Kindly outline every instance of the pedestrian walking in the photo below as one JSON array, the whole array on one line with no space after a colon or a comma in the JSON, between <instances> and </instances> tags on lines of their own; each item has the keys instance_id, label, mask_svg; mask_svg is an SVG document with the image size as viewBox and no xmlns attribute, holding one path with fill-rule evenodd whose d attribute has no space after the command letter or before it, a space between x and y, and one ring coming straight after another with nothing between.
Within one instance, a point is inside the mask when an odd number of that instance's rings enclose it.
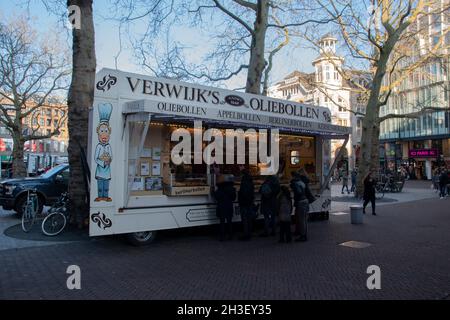
<instances>
[{"instance_id":1,"label":"pedestrian walking","mask_svg":"<svg viewBox=\"0 0 450 320\"><path fill-rule=\"evenodd\" d=\"M277 208L277 196L280 191L280 184L277 176L273 175L274 176L268 176L264 182L261 186L259 192L261 196L261 212L264 217L265 226L264 224L265 229L261 236L268 236L270 235L275 236Z\"/></svg>"},{"instance_id":2,"label":"pedestrian walking","mask_svg":"<svg viewBox=\"0 0 450 320\"><path fill-rule=\"evenodd\" d=\"M351 187L350 192L355 192L356 188L357 171L356 167L355 169L352 170L351 175Z\"/></svg>"},{"instance_id":3,"label":"pedestrian walking","mask_svg":"<svg viewBox=\"0 0 450 320\"><path fill-rule=\"evenodd\" d=\"M240 187L238 194L239 212L240 212L244 235L239 239L244 240L251 240L252 228L253 220L256 213L254 211L254 184L253 179L247 169L243 169L241 172L242 176Z\"/></svg>"},{"instance_id":4,"label":"pedestrian walking","mask_svg":"<svg viewBox=\"0 0 450 320\"><path fill-rule=\"evenodd\" d=\"M372 210L372 214L376 216L375 209L375 199L376 201L375 192L376 181L373 177L371 171L370 174L369 172L364 180L364 184L363 201L364 199L363 208L363 212L365 215L365 209L368 203L371 202Z\"/></svg>"},{"instance_id":5,"label":"pedestrian walking","mask_svg":"<svg viewBox=\"0 0 450 320\"><path fill-rule=\"evenodd\" d=\"M290 174L292 175L292 179L290 183L291 190L293 191L294 197L295 217L296 221L295 234L299 236L295 241L307 241L307 233L308 229L307 222L307 216L309 209L309 202L306 193L307 185L304 181L303 183L300 173L294 171Z\"/></svg>"},{"instance_id":6,"label":"pedestrian walking","mask_svg":"<svg viewBox=\"0 0 450 320\"><path fill-rule=\"evenodd\" d=\"M435 192L439 192L440 194L440 182L439 184L440 176L440 169L435 169L433 173L432 180L432 186Z\"/></svg>"},{"instance_id":7,"label":"pedestrian walking","mask_svg":"<svg viewBox=\"0 0 450 320\"><path fill-rule=\"evenodd\" d=\"M447 188L447 184L449 183L449 179L448 175L447 170L443 169L442 171L441 169L441 173L439 177L439 183L440 195L440 199L442 199L446 196Z\"/></svg>"},{"instance_id":8,"label":"pedestrian walking","mask_svg":"<svg viewBox=\"0 0 450 320\"><path fill-rule=\"evenodd\" d=\"M281 190L277 198L278 212L278 216L280 227L280 237L279 242L281 243L285 242L288 243L292 242L291 225L291 216L293 207L292 204L291 191L285 186L281 186L280 190Z\"/></svg>"},{"instance_id":9,"label":"pedestrian walking","mask_svg":"<svg viewBox=\"0 0 450 320\"><path fill-rule=\"evenodd\" d=\"M341 193L344 194L344 189L346 189L347 193L350 194L350 192L348 186L348 174L345 170L343 173L342 180L342 188Z\"/></svg>"},{"instance_id":10,"label":"pedestrian walking","mask_svg":"<svg viewBox=\"0 0 450 320\"><path fill-rule=\"evenodd\" d=\"M220 230L219 238L221 242L226 239L231 240L233 235L232 224L233 212L234 214L233 206L233 202L236 198L236 190L233 185L233 176L229 175L219 175L217 185L217 190L213 194L217 204L216 213L217 216L220 220Z\"/></svg>"}]
</instances>

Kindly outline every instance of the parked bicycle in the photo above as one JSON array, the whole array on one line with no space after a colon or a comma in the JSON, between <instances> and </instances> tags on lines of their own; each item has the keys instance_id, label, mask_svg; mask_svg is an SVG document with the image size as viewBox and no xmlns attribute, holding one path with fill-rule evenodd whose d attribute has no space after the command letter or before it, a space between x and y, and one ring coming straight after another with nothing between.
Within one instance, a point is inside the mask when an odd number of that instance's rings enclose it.
<instances>
[{"instance_id":1,"label":"parked bicycle","mask_svg":"<svg viewBox=\"0 0 450 320\"><path fill-rule=\"evenodd\" d=\"M53 236L57 235L63 231L67 224L67 221L69 218L68 202L69 203L68 193L62 193L60 197L56 203L50 208L47 215L43 221L41 227L44 234L48 236Z\"/></svg>"},{"instance_id":2,"label":"parked bicycle","mask_svg":"<svg viewBox=\"0 0 450 320\"><path fill-rule=\"evenodd\" d=\"M22 220L22 228L24 232L29 232L32 228L36 220L39 210L39 199L36 188L32 190L27 190L27 199L25 205L23 209Z\"/></svg>"},{"instance_id":3,"label":"parked bicycle","mask_svg":"<svg viewBox=\"0 0 450 320\"><path fill-rule=\"evenodd\" d=\"M375 186L375 198L378 200L382 199L384 197L385 189L385 183L383 182L377 182L377 184Z\"/></svg>"}]
</instances>

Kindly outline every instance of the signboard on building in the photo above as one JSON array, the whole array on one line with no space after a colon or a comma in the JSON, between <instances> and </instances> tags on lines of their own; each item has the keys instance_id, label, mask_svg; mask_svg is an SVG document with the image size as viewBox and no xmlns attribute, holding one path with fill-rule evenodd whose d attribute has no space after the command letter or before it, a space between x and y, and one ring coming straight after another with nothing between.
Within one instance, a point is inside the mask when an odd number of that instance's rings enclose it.
<instances>
[{"instance_id":1,"label":"signboard on building","mask_svg":"<svg viewBox=\"0 0 450 320\"><path fill-rule=\"evenodd\" d=\"M439 154L438 149L434 148L430 149L410 149L409 152L409 158L437 158Z\"/></svg>"}]
</instances>

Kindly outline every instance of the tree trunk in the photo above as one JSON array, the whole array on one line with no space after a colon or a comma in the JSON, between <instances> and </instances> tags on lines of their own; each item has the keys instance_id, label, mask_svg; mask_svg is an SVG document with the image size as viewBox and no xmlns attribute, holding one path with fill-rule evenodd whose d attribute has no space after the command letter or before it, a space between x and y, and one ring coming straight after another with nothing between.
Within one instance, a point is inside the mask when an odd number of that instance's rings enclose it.
<instances>
[{"instance_id":1,"label":"tree trunk","mask_svg":"<svg viewBox=\"0 0 450 320\"><path fill-rule=\"evenodd\" d=\"M256 18L254 24L254 34L252 35L252 39L250 51L250 58L246 86L246 92L248 93L261 94L261 88L262 78L265 66L265 41L268 22L268 16L269 8L267 0L258 0L257 7Z\"/></svg>"},{"instance_id":2,"label":"tree trunk","mask_svg":"<svg viewBox=\"0 0 450 320\"><path fill-rule=\"evenodd\" d=\"M380 93L387 67L388 58L393 47L392 48L382 51L376 65L376 71L373 80L365 115L362 122L361 149L359 166L358 167L358 175L355 196L358 197L362 196L364 187L363 182L366 176L371 172L378 172L379 164L379 109Z\"/></svg>"},{"instance_id":3,"label":"tree trunk","mask_svg":"<svg viewBox=\"0 0 450 320\"><path fill-rule=\"evenodd\" d=\"M13 178L17 178L26 177L27 175L27 171L24 162L24 144L25 142L20 132L14 132L13 137L13 149L12 153L13 159L12 167L13 173Z\"/></svg>"},{"instance_id":4,"label":"tree trunk","mask_svg":"<svg viewBox=\"0 0 450 320\"><path fill-rule=\"evenodd\" d=\"M88 123L89 111L93 104L96 65L95 48L94 28L92 10L92 0L69 0L66 5L78 5L81 11L81 29L73 29L73 65L72 80L68 96L68 107L69 111L68 116L69 144L68 149L70 169L69 194L71 202L72 223L74 219L81 228L84 219L88 216L87 194L85 189L84 178L85 176L82 168L80 147L87 151L88 139Z\"/></svg>"}]
</instances>

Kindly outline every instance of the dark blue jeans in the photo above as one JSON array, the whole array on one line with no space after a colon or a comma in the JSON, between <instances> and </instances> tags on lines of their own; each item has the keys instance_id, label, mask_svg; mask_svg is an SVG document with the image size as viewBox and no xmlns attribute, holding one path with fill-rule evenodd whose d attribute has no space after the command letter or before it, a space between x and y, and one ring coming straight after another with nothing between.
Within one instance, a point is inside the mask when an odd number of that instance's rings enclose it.
<instances>
[{"instance_id":1,"label":"dark blue jeans","mask_svg":"<svg viewBox=\"0 0 450 320\"><path fill-rule=\"evenodd\" d=\"M232 215L228 215L230 216L220 217L220 240L225 240L226 236L228 239L232 239L233 232L232 223Z\"/></svg>"},{"instance_id":2,"label":"dark blue jeans","mask_svg":"<svg viewBox=\"0 0 450 320\"><path fill-rule=\"evenodd\" d=\"M308 200L303 200L295 203L296 228L296 234L297 234L301 237L307 238L308 227L307 218L308 220L309 205Z\"/></svg>"},{"instance_id":3,"label":"dark blue jeans","mask_svg":"<svg viewBox=\"0 0 450 320\"><path fill-rule=\"evenodd\" d=\"M244 237L249 238L250 238L252 233L253 215L253 211L252 207L248 206L242 206L239 208L243 227Z\"/></svg>"},{"instance_id":4,"label":"dark blue jeans","mask_svg":"<svg viewBox=\"0 0 450 320\"><path fill-rule=\"evenodd\" d=\"M445 196L447 192L447 185L441 185L440 183L440 197L445 197Z\"/></svg>"},{"instance_id":5,"label":"dark blue jeans","mask_svg":"<svg viewBox=\"0 0 450 320\"><path fill-rule=\"evenodd\" d=\"M276 212L270 206L266 205L262 205L261 207L261 211L264 217L265 227L265 232L266 234L275 233L275 229L276 223L275 218L276 220Z\"/></svg>"}]
</instances>

